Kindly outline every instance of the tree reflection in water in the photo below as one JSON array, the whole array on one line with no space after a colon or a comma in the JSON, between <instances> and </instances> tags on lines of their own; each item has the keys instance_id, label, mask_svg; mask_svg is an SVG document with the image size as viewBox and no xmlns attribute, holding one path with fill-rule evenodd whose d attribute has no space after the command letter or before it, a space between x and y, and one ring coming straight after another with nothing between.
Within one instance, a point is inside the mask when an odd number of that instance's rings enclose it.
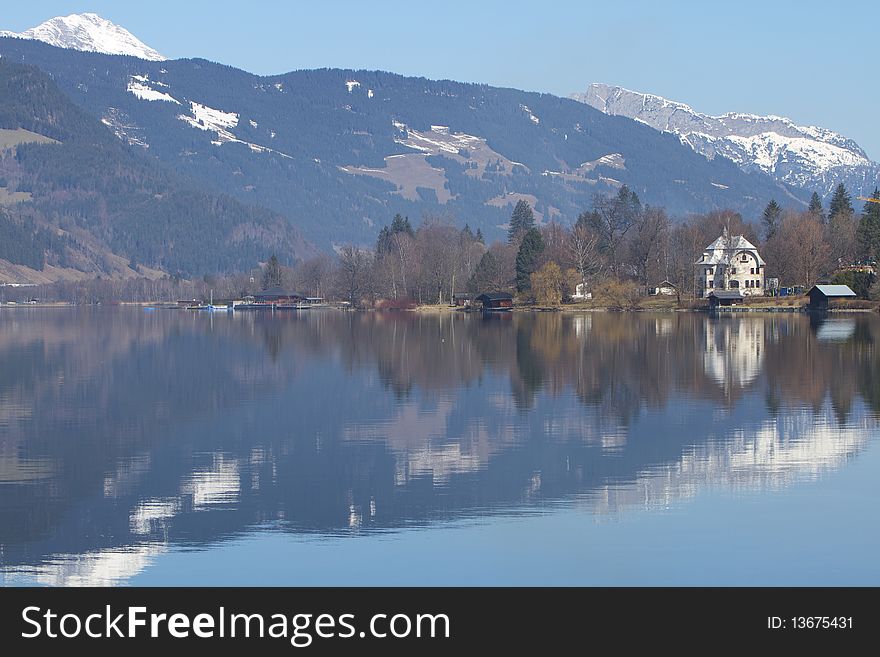
<instances>
[{"instance_id":1,"label":"tree reflection in water","mask_svg":"<svg viewBox=\"0 0 880 657\"><path fill-rule=\"evenodd\" d=\"M592 513L620 513L629 508L653 509L687 499L706 486L751 491L814 478L859 453L875 433L880 401L877 317L865 315L817 320L798 315L747 315L713 318L697 314L449 314L310 312L211 316L180 311L20 309L0 315L0 557L8 573L30 569L51 584L120 582L170 545L203 545L266 527L304 533L332 534L384 530L474 515L527 512L533 504L575 503Z\"/></svg>"}]
</instances>

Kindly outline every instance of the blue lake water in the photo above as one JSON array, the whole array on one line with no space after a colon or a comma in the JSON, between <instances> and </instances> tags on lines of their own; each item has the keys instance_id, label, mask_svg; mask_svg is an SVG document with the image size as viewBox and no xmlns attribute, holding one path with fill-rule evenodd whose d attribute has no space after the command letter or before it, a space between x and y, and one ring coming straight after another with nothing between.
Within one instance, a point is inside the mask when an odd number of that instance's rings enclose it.
<instances>
[{"instance_id":1,"label":"blue lake water","mask_svg":"<svg viewBox=\"0 0 880 657\"><path fill-rule=\"evenodd\" d=\"M9 585L471 585L879 585L880 540L880 317L864 314L817 319L793 314L743 314L716 318L688 313L445 315L340 312L328 309L282 313L209 313L131 308L5 308L0 308L0 582Z\"/></svg>"}]
</instances>

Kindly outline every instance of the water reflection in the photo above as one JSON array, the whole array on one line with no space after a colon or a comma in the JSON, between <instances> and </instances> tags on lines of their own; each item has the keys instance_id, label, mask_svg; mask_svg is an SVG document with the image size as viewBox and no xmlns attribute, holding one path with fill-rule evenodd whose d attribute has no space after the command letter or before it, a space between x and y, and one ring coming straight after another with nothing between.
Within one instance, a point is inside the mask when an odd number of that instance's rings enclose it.
<instances>
[{"instance_id":1,"label":"water reflection","mask_svg":"<svg viewBox=\"0 0 880 657\"><path fill-rule=\"evenodd\" d=\"M854 458L876 434L880 395L876 345L880 324L873 315L816 321L795 314L711 318L693 314L543 314L496 317L336 313L212 316L180 311L17 309L0 313L0 564L9 582L32 581L49 584L122 584L168 549L213 545L235 536L269 530L321 535L387 531L468 516L528 512L553 504L572 504L593 514L622 514L628 509L660 509L684 502L706 489L764 491L814 479Z\"/></svg>"}]
</instances>

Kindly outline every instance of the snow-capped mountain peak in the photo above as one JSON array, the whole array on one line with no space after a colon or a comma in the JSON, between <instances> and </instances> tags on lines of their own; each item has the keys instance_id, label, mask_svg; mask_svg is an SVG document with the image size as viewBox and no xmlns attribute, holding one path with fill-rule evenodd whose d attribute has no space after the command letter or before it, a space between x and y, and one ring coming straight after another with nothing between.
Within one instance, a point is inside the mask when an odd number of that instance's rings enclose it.
<instances>
[{"instance_id":1,"label":"snow-capped mountain peak","mask_svg":"<svg viewBox=\"0 0 880 657\"><path fill-rule=\"evenodd\" d=\"M40 25L20 33L0 31L0 37L12 37L37 40L57 47L115 55L128 55L147 60L162 61L166 59L163 55L146 45L125 29L93 13L83 13L49 19Z\"/></svg>"},{"instance_id":2,"label":"snow-capped mountain peak","mask_svg":"<svg viewBox=\"0 0 880 657\"><path fill-rule=\"evenodd\" d=\"M828 194L838 182L845 182L857 189L871 188L877 182L880 166L872 162L855 141L831 130L815 126L801 126L785 117L734 112L713 116L697 112L688 105L658 96L600 83L592 83L585 93L572 94L572 98L608 114L628 117L661 131L675 134L685 144L710 159L719 156L732 160L744 171L761 170L786 183Z\"/></svg>"}]
</instances>

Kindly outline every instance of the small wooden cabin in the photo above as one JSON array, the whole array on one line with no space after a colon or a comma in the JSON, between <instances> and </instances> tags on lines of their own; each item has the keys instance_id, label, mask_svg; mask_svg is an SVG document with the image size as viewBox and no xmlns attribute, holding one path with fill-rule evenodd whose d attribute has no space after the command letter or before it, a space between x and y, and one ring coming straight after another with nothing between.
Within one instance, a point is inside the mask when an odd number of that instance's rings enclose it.
<instances>
[{"instance_id":1,"label":"small wooden cabin","mask_svg":"<svg viewBox=\"0 0 880 657\"><path fill-rule=\"evenodd\" d=\"M484 310L510 310L513 306L513 298L511 294L503 292L494 292L490 293L483 293L473 300L481 303Z\"/></svg>"},{"instance_id":2,"label":"small wooden cabin","mask_svg":"<svg viewBox=\"0 0 880 657\"><path fill-rule=\"evenodd\" d=\"M710 309L714 309L720 307L726 307L738 305L743 301L744 297L741 291L737 290L717 290L711 292L708 296Z\"/></svg>"},{"instance_id":3,"label":"small wooden cabin","mask_svg":"<svg viewBox=\"0 0 880 657\"><path fill-rule=\"evenodd\" d=\"M457 307L470 307L473 303L474 299L474 295L469 293L453 293L453 305Z\"/></svg>"},{"instance_id":4,"label":"small wooden cabin","mask_svg":"<svg viewBox=\"0 0 880 657\"><path fill-rule=\"evenodd\" d=\"M810 299L808 309L813 310L825 311L833 307L833 301L841 299L853 299L858 298L856 294L849 286L845 285L817 284L806 293Z\"/></svg>"}]
</instances>

